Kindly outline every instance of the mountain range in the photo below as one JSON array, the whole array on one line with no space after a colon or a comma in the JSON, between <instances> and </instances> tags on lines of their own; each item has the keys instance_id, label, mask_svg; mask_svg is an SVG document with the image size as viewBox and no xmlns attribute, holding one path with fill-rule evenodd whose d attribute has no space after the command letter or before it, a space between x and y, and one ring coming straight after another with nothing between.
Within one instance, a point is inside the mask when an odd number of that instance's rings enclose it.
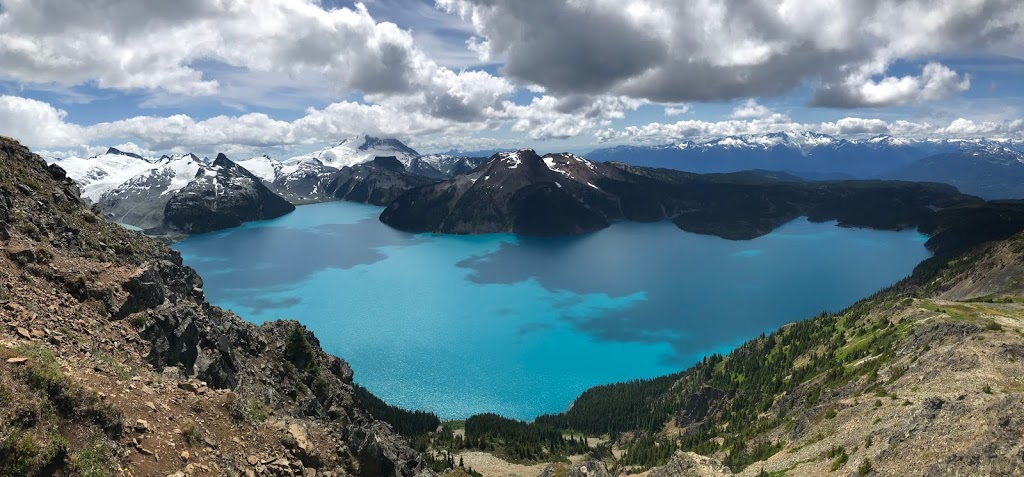
<instances>
[{"instance_id":1,"label":"mountain range","mask_svg":"<svg viewBox=\"0 0 1024 477\"><path fill-rule=\"evenodd\" d=\"M364 196L376 198L369 203L385 205L384 197L393 198L396 191L423 184L424 180L442 180L468 172L483 162L484 158L440 154L422 155L396 139L385 139L363 135L341 141L336 145L316 152L279 161L265 155L238 162L261 178L268 187L276 193L296 204L335 199L355 200L349 191L356 187L351 180L356 177L368 177L373 171L388 178L374 177L364 186L367 190ZM393 158L405 174L394 174L398 171L386 163L375 163L374 158ZM390 192L373 193L369 191L378 187ZM345 168L353 169L347 173L340 173ZM378 180L383 180L384 184L372 184Z\"/></svg>"},{"instance_id":2,"label":"mountain range","mask_svg":"<svg viewBox=\"0 0 1024 477\"><path fill-rule=\"evenodd\" d=\"M954 188L944 184L894 181L804 181L787 175L761 171L723 174L700 174L633 166L615 162L599 163L571 154L548 154L542 157L529 148L515 152L499 153L471 173L405 192L389 205L380 216L381 221L397 229L418 232L469 234L510 232L527 235L566 235L590 232L624 220L644 222L670 220L683 230L731 239L751 239L768 233L778 226L804 215L815 221L835 220L846 226L898 229L926 226L938 210L979 203L983 201L960 193Z\"/></svg>"},{"instance_id":3,"label":"mountain range","mask_svg":"<svg viewBox=\"0 0 1024 477\"><path fill-rule=\"evenodd\" d=\"M238 225L247 221L275 218L294 210L294 206L271 192L260 179L221 154L211 161L191 154L161 157L152 159L110 148L105 154L86 159L73 158L62 160L60 164L82 189L82 196L100 208L107 219L142 229L152 234L181 234L200 233Z\"/></svg>"},{"instance_id":4,"label":"mountain range","mask_svg":"<svg viewBox=\"0 0 1024 477\"><path fill-rule=\"evenodd\" d=\"M756 169L788 172L807 179L895 179L942 182L957 186L962 192L989 199L1023 198L1018 185L1024 178L1024 141L998 140L980 138L960 140L950 139L915 140L884 135L860 140L850 140L812 132L780 132L767 134L729 136L700 142L689 141L649 146L619 146L594 150L587 155L591 160L620 162L639 166L668 168L700 173L733 172ZM996 176L1000 179L991 184L983 178Z\"/></svg>"},{"instance_id":5,"label":"mountain range","mask_svg":"<svg viewBox=\"0 0 1024 477\"><path fill-rule=\"evenodd\" d=\"M242 222L275 218L294 210L294 205L329 200L347 200L385 206L406 190L470 171L486 159L437 154L422 155L395 139L384 139L363 135L342 141L321 151L281 161L263 155L235 162L220 153L213 161L190 154L149 158L111 148L104 154L88 158L70 158L56 161L81 188L83 198L98 206L106 218L154 234L176 237L182 234L200 233L238 225Z\"/></svg>"},{"instance_id":6,"label":"mountain range","mask_svg":"<svg viewBox=\"0 0 1024 477\"><path fill-rule=\"evenodd\" d=\"M683 212L693 199L680 199L678 191L653 198L651 190L713 183L770 182L791 184L810 181L833 182L839 179L896 180L950 184L967 194L989 199L1024 197L1024 142L980 139L918 141L885 136L850 141L812 132L784 133L732 136L699 143L690 141L658 146L623 146L593 151L588 158L566 153L539 156L531 150L494 153L490 158L440 154L422 155L399 140L362 135L344 140L322 150L280 161L265 155L234 162L222 154L213 161L190 154L149 158L112 148L98 157L55 160L81 188L83 197L99 207L106 218L156 234L175 236L214 230L253 220L274 218L290 211L292 205L333 200L348 200L388 207L381 219L401 229L475 233L498 230L540 234L577 233L601 228L614 221L674 219L678 226L688 221ZM761 224L730 225L720 231L723 236L747 237L756 230L770 230L773 224L760 217ZM806 205L776 208L778 220L791 217L793 212L807 213ZM651 171L655 167L710 175L699 180L693 176ZM718 206L699 208L724 216ZM701 212L688 211L686 217L697 217Z\"/></svg>"}]
</instances>

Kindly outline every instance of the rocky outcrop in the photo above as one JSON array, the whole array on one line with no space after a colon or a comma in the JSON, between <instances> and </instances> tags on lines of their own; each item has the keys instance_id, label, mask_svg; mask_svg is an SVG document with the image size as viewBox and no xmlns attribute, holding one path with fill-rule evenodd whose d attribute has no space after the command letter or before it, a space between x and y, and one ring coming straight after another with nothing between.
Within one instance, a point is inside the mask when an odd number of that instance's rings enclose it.
<instances>
[{"instance_id":1,"label":"rocky outcrop","mask_svg":"<svg viewBox=\"0 0 1024 477\"><path fill-rule=\"evenodd\" d=\"M552 465L548 465L538 477L554 477L558 476L575 477L611 477L612 475L608 470L604 462L599 459L591 458L580 463L571 465L568 469L561 469L560 466Z\"/></svg>"},{"instance_id":2,"label":"rocky outcrop","mask_svg":"<svg viewBox=\"0 0 1024 477\"><path fill-rule=\"evenodd\" d=\"M611 221L622 217L622 209L612 194L602 190L598 184L602 179L622 178L621 171L608 165L593 163L577 156L565 154L541 156L528 149L509 153L499 153L471 173L441 183L412 190L396 199L381 215L381 221L399 230L464 234L510 232L531 235L561 235L583 233L607 227Z\"/></svg>"},{"instance_id":3,"label":"rocky outcrop","mask_svg":"<svg viewBox=\"0 0 1024 477\"><path fill-rule=\"evenodd\" d=\"M652 469L647 475L650 477L726 477L734 475L732 471L717 460L691 452L677 451L666 465Z\"/></svg>"}]
</instances>

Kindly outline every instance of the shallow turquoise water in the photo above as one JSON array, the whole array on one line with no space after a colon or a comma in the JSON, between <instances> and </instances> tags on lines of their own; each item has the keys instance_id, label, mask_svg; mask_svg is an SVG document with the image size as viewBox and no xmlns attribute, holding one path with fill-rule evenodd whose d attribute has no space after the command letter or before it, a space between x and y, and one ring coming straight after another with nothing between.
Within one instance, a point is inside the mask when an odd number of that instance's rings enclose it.
<instances>
[{"instance_id":1,"label":"shallow turquoise water","mask_svg":"<svg viewBox=\"0 0 1024 477\"><path fill-rule=\"evenodd\" d=\"M523 419L564 410L579 393L593 385L673 373L714 352L725 352L748 339L824 310L838 310L904 277L928 255L920 233L850 229L798 220L754 241L732 241L682 232L669 223L622 223L600 232L575 238L520 238L505 234L469 237L402 233L378 223L380 208L341 202L303 206L283 218L193 237L175 245L189 265L201 272L209 300L256 323L281 318L296 318L315 331L325 349L350 361L359 382L389 402L408 408L434 411L444 418L460 418L485 411Z\"/></svg>"}]
</instances>

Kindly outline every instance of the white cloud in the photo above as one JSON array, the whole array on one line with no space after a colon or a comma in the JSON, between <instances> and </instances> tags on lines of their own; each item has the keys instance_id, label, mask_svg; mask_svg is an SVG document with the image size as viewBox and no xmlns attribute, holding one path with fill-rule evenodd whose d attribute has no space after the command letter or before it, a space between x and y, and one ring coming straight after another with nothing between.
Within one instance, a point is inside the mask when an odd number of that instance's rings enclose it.
<instances>
[{"instance_id":1,"label":"white cloud","mask_svg":"<svg viewBox=\"0 0 1024 477\"><path fill-rule=\"evenodd\" d=\"M595 138L600 142L628 142L652 144L672 142L682 140L707 140L725 136L799 131L818 132L841 137L861 137L885 134L914 139L943 138L966 138L981 137L1015 139L1024 139L1024 120L988 121L977 122L961 118L945 126L901 120L889 123L883 120L848 117L832 122L812 123L799 123L782 114L773 114L767 117L747 120L731 120L714 122L694 120L686 120L673 123L651 123L641 126L632 126L616 130L608 128L595 132Z\"/></svg>"},{"instance_id":2,"label":"white cloud","mask_svg":"<svg viewBox=\"0 0 1024 477\"><path fill-rule=\"evenodd\" d=\"M606 126L611 120L624 118L626 112L638 108L646 102L625 97L574 95L559 97L547 95L533 99L528 105L517 105L509 101L505 103L503 115L513 120L512 131L524 132L532 139L540 140L553 139L563 139L580 135L585 131L601 126Z\"/></svg>"},{"instance_id":3,"label":"white cloud","mask_svg":"<svg viewBox=\"0 0 1024 477\"><path fill-rule=\"evenodd\" d=\"M216 61L257 71L320 72L349 87L366 91L405 90L417 59L410 34L389 23L376 23L362 5L328 11L310 0L249 0L226 2L187 0L168 2L161 0L104 1L100 0L6 0L0 19L0 56L5 66L4 75L21 81L79 84L95 80L100 87L118 89L161 89L180 94L206 95L217 91L218 83L205 79L193 63L200 61Z\"/></svg>"},{"instance_id":4,"label":"white cloud","mask_svg":"<svg viewBox=\"0 0 1024 477\"><path fill-rule=\"evenodd\" d=\"M766 117L748 120L733 120L714 122L695 120L685 120L672 123L651 123L640 126L631 126L618 130L606 129L599 131L596 135L599 142L624 141L646 143L668 142L680 139L707 139L733 135L754 134L801 129L802 125L791 120L788 116L780 114L773 114Z\"/></svg>"},{"instance_id":5,"label":"white cloud","mask_svg":"<svg viewBox=\"0 0 1024 477\"><path fill-rule=\"evenodd\" d=\"M665 106L664 113L667 116L677 116L685 114L690 111L690 106L685 103L678 104Z\"/></svg>"},{"instance_id":6,"label":"white cloud","mask_svg":"<svg viewBox=\"0 0 1024 477\"><path fill-rule=\"evenodd\" d=\"M234 93L251 93L253 85L224 87L218 80L204 75L204 68L230 79L239 69L250 75L266 74L274 78L289 77L297 83L324 84L341 92L360 91L373 103L393 102L392 107L412 108L429 115L461 121L476 121L514 91L506 79L478 71L456 71L440 66L415 46L412 33L388 22L376 22L361 2L353 8L325 9L318 0L183 0L171 2L164 0L5 0L0 15L0 77L31 84L48 83L79 85L92 82L104 89L137 90L173 96L156 100L167 104L182 96L215 96L227 102L245 99Z\"/></svg>"},{"instance_id":7,"label":"white cloud","mask_svg":"<svg viewBox=\"0 0 1024 477\"><path fill-rule=\"evenodd\" d=\"M839 136L872 135L887 134L891 132L890 125L884 121L879 119L867 119L851 117L847 117L833 122L825 122L820 125L819 131L827 134Z\"/></svg>"},{"instance_id":8,"label":"white cloud","mask_svg":"<svg viewBox=\"0 0 1024 477\"><path fill-rule=\"evenodd\" d=\"M81 127L65 122L66 111L58 109L47 103L32 99L15 96L0 95L0 133L18 139L34 147L53 147L77 145L84 141L85 135Z\"/></svg>"},{"instance_id":9,"label":"white cloud","mask_svg":"<svg viewBox=\"0 0 1024 477\"><path fill-rule=\"evenodd\" d=\"M772 111L763 105L757 103L757 101L753 99L749 99L734 109L731 115L732 118L737 119L763 118L772 114Z\"/></svg>"},{"instance_id":10,"label":"white cloud","mask_svg":"<svg viewBox=\"0 0 1024 477\"><path fill-rule=\"evenodd\" d=\"M626 111L636 109L643 102L626 98L577 96L561 98L542 96L523 106L506 100L497 108L485 107L483 116L473 121L460 121L431 114L427 96L411 95L397 100L390 98L380 104L366 104L348 101L333 103L323 108L309 108L303 116L291 121L277 120L263 113L251 113L235 116L217 116L201 120L182 114L167 116L141 116L83 126L67 121L66 113L44 102L15 96L0 96L0 128L33 148L74 148L80 145L130 139L146 150L210 153L233 150L253 150L334 142L341 138L361 133L404 138L438 135L461 137L510 123L514 131L524 132L532 139L543 140L576 136L596 127L607 125L609 120L624 117ZM470 83L463 92L454 91L452 97L463 95L470 101L477 95Z\"/></svg>"},{"instance_id":11,"label":"white cloud","mask_svg":"<svg viewBox=\"0 0 1024 477\"><path fill-rule=\"evenodd\" d=\"M1024 133L1024 119L1018 119L1010 121L987 121L977 122L962 118L958 118L949 125L938 130L941 134L957 137L966 137L984 135L991 135L1009 137L1021 137Z\"/></svg>"},{"instance_id":12,"label":"white cloud","mask_svg":"<svg viewBox=\"0 0 1024 477\"><path fill-rule=\"evenodd\" d=\"M880 0L837 2L810 0L755 0L740 2L692 2L673 0L435 0L438 6L473 23L477 38L473 43L483 59L503 59L507 76L526 83L542 85L551 94L595 94L624 95L659 102L702 101L779 95L806 84L818 85L818 103L829 106L856 107L918 103L960 94L970 86L968 78L938 63L927 63L920 75L896 77L887 73L896 61L915 62L934 57L979 53L1018 55L1024 44L1024 3L1017 0Z\"/></svg>"},{"instance_id":13,"label":"white cloud","mask_svg":"<svg viewBox=\"0 0 1024 477\"><path fill-rule=\"evenodd\" d=\"M818 91L816 103L826 106L869 106L876 107L904 105L941 99L963 93L970 88L970 75L961 75L949 68L936 62L931 62L924 66L922 74L918 76L884 77L877 81L871 78L867 72L850 75L840 85L827 87Z\"/></svg>"},{"instance_id":14,"label":"white cloud","mask_svg":"<svg viewBox=\"0 0 1024 477\"><path fill-rule=\"evenodd\" d=\"M725 136L790 131L812 131L847 137L887 134L911 138L948 137L980 137L1024 139L1024 119L996 121L960 118L942 125L902 120L889 122L875 118L846 117L833 122L801 123L784 114L772 113L756 118L719 121L684 120L672 123L653 123L616 129L608 127L612 121L641 106L645 102L627 98L603 96L537 97L528 106L506 102L501 109L491 111L487 121L459 122L383 105L369 105L352 102L338 102L321 109L308 109L305 115L292 121L281 121L261 113L213 117L199 121L186 115L136 117L84 126L67 121L66 113L44 102L21 97L0 95L0 130L51 157L95 155L107 149L97 144L126 141L114 147L149 156L162 152L196 152L201 154L282 151L291 151L336 141L340 138L364 132L407 139L420 138L412 142L427 150L508 148L522 147L522 140L476 137L475 133L505 124L535 140L573 137L592 131L599 142L665 143L683 139L708 139Z\"/></svg>"}]
</instances>

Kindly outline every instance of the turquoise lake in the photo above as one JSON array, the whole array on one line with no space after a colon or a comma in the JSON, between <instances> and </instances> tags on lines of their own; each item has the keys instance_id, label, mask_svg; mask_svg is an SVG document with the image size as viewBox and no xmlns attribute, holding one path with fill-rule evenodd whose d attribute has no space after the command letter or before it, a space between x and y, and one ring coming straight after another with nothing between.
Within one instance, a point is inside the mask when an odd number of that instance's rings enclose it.
<instances>
[{"instance_id":1,"label":"turquoise lake","mask_svg":"<svg viewBox=\"0 0 1024 477\"><path fill-rule=\"evenodd\" d=\"M709 353L725 352L747 340L822 311L837 311L908 275L928 255L922 234L845 228L799 219L753 241L734 241L682 232L670 223L621 223L596 233L574 238L529 238L510 235L452 236L401 233L377 221L381 208L343 202L302 206L285 217L189 238L173 246L203 277L208 300L256 323L278 319L298 319L316 333L325 349L349 361L355 372L355 380L389 402L410 409L430 410L447 420L489 411L520 419L565 410L582 391L594 385L662 375L682 370Z\"/></svg>"}]
</instances>

